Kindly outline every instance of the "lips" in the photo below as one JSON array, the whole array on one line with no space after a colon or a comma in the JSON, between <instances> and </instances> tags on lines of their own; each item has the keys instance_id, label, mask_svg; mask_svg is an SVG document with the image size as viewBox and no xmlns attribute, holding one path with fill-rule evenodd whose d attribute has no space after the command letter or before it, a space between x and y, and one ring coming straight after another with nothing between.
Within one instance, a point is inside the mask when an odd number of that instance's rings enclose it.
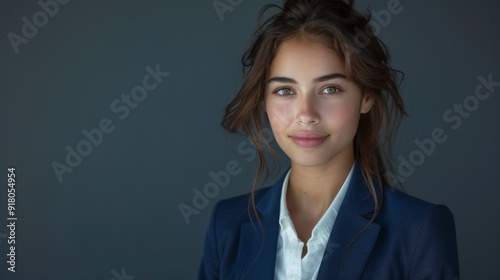
<instances>
[{"instance_id":1,"label":"lips","mask_svg":"<svg viewBox=\"0 0 500 280\"><path fill-rule=\"evenodd\" d=\"M293 134L290 136L293 142L302 147L308 148L312 148L318 146L324 142L329 136L321 133L309 131L302 131Z\"/></svg>"}]
</instances>

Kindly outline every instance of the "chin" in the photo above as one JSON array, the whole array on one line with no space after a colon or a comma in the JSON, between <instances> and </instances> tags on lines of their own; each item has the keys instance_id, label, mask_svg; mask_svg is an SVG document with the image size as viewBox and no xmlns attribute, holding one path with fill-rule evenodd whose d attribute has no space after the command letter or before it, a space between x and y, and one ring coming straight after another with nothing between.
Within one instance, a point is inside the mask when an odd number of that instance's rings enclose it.
<instances>
[{"instance_id":1,"label":"chin","mask_svg":"<svg viewBox=\"0 0 500 280\"><path fill-rule=\"evenodd\" d=\"M291 158L291 159L295 166L296 165L306 167L318 167L326 164L331 161L331 158L327 158L323 155L321 156L305 155L301 155L297 156L297 155Z\"/></svg>"},{"instance_id":2,"label":"chin","mask_svg":"<svg viewBox=\"0 0 500 280\"><path fill-rule=\"evenodd\" d=\"M349 150L345 149L336 150L338 149L318 149L316 150L307 151L297 150L291 151L291 153L287 153L288 157L291 159L294 164L306 167L316 167L330 164L336 160L342 160L342 158L345 158L345 153Z\"/></svg>"}]
</instances>

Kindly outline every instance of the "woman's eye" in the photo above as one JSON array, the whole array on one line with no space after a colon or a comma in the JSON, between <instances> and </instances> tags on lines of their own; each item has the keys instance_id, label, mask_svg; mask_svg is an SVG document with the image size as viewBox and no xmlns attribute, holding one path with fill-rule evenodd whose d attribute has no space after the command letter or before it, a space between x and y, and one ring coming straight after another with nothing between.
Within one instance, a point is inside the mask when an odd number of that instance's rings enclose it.
<instances>
[{"instance_id":1,"label":"woman's eye","mask_svg":"<svg viewBox=\"0 0 500 280\"><path fill-rule=\"evenodd\" d=\"M325 88L322 92L323 93L331 95L340 93L341 92L343 91L339 88L334 86L329 86Z\"/></svg>"},{"instance_id":2,"label":"woman's eye","mask_svg":"<svg viewBox=\"0 0 500 280\"><path fill-rule=\"evenodd\" d=\"M291 89L287 88L282 88L275 91L275 92L277 95L284 96L292 94L294 92Z\"/></svg>"}]
</instances>

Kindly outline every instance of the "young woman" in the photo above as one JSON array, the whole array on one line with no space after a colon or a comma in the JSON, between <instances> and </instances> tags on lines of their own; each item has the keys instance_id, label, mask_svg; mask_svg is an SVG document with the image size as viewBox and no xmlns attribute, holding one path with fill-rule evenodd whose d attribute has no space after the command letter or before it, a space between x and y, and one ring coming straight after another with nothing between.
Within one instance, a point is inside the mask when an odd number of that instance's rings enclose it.
<instances>
[{"instance_id":1,"label":"young woman","mask_svg":"<svg viewBox=\"0 0 500 280\"><path fill-rule=\"evenodd\" d=\"M243 58L243 63L248 69L246 78L238 94L226 108L222 124L229 132L243 131L252 141L260 157L260 164L251 194L220 201L215 205L206 236L204 252L198 279L458 279L458 260L454 219L448 207L425 202L391 188L384 163L393 134L405 112L398 90L398 72L389 66L389 53L369 27L369 16L363 16L353 8L353 4L338 0L288 0L278 14L269 18L256 32L256 39ZM290 160L290 168L274 185L259 189L261 176L270 174L263 147L273 150L261 132L269 125L277 143ZM272 5L268 5L261 11L261 17Z\"/></svg>"}]
</instances>

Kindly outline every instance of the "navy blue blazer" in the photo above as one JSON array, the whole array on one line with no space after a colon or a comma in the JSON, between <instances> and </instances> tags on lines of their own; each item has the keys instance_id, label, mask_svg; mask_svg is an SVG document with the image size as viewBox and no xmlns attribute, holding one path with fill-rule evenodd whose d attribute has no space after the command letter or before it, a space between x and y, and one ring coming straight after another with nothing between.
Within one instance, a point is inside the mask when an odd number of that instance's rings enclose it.
<instances>
[{"instance_id":1,"label":"navy blue blazer","mask_svg":"<svg viewBox=\"0 0 500 280\"><path fill-rule=\"evenodd\" d=\"M392 188L384 187L382 207L377 217L345 252L352 240L368 224L370 215L374 208L373 199L364 181L359 166L355 163L351 181L330 236L319 270L318 280L343 279L458 279L459 271L455 227L453 215L446 206L432 204L405 194ZM256 196L256 205L260 218L264 235L251 208L249 213L248 194L220 201L213 208L205 240L204 251L199 272L198 279L255 279L262 280L273 279L279 234L279 223L280 195L286 172L274 185L261 189Z\"/></svg>"}]
</instances>

